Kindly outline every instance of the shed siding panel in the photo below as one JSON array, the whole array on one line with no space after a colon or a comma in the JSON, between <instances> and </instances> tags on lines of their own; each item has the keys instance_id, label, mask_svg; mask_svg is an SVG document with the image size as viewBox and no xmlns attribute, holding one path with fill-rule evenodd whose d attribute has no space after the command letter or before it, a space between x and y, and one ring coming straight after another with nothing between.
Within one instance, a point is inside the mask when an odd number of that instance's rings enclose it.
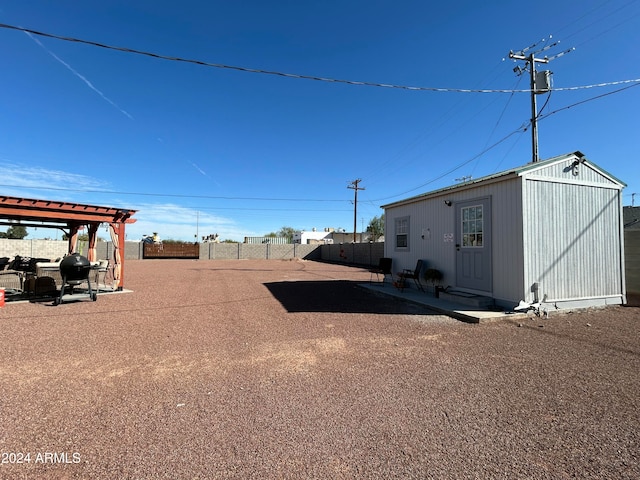
<instances>
[{"instance_id":1,"label":"shed siding panel","mask_svg":"<svg viewBox=\"0 0 640 480\"><path fill-rule=\"evenodd\" d=\"M455 196L455 201L461 201L490 196L492 200L492 271L493 284L492 295L498 300L509 304L522 298L524 285L522 211L521 178L514 178L507 180L482 186L474 189L463 191ZM455 260L453 256L451 261L455 266Z\"/></svg>"},{"instance_id":2,"label":"shed siding panel","mask_svg":"<svg viewBox=\"0 0 640 480\"><path fill-rule=\"evenodd\" d=\"M520 189L521 179L516 177L510 180L469 189L449 192L436 197L387 209L385 213L385 255L394 259L393 270L397 272L405 268L413 268L418 258L426 260L428 268L435 268L443 272L442 285L455 285L455 242L452 237L455 231L455 206L446 206L445 200L453 203L487 197L492 198L492 216L493 294L496 299L502 299L511 302L522 297L524 278L522 245L523 237L521 208L522 204ZM396 249L394 232L395 218L410 217L409 248L405 251Z\"/></svg>"},{"instance_id":3,"label":"shed siding panel","mask_svg":"<svg viewBox=\"0 0 640 480\"><path fill-rule=\"evenodd\" d=\"M524 198L525 238L525 289L538 282L541 296L548 295L549 300L577 299L622 294L620 238L620 199L618 190L538 181L530 179L525 182ZM534 300L532 294L526 300Z\"/></svg>"},{"instance_id":4,"label":"shed siding panel","mask_svg":"<svg viewBox=\"0 0 640 480\"><path fill-rule=\"evenodd\" d=\"M569 159L565 162L552 164L538 170L535 170L527 174L530 177L552 178L571 183L577 181L600 184L604 186L608 185L617 188L617 184L613 183L610 179L603 175L595 168L589 165L581 163L574 168L571 167L574 159Z\"/></svg>"},{"instance_id":5,"label":"shed siding panel","mask_svg":"<svg viewBox=\"0 0 640 480\"><path fill-rule=\"evenodd\" d=\"M523 298L524 279L523 234L521 179L516 179L494 185L495 191L493 205L493 269L494 297L499 300L511 302L515 306L519 300Z\"/></svg>"},{"instance_id":6,"label":"shed siding panel","mask_svg":"<svg viewBox=\"0 0 640 480\"><path fill-rule=\"evenodd\" d=\"M428 268L437 268L444 273L443 284L452 281L454 272L449 266L453 261L454 256L453 243L445 243L445 234L453 232L453 209L444 205L444 199L434 199L430 201L414 203L400 207L388 210L385 215L386 220L385 241L386 256L394 258L393 267L394 272L398 272L404 269L414 269L417 259L426 259ZM409 217L409 236L407 249L395 249L395 219Z\"/></svg>"}]
</instances>

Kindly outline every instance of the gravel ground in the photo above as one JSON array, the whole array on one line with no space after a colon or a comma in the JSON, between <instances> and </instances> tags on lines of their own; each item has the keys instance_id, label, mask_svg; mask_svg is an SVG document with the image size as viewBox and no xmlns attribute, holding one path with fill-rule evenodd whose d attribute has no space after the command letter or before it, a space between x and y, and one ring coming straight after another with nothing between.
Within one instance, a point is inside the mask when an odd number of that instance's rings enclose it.
<instances>
[{"instance_id":1,"label":"gravel ground","mask_svg":"<svg viewBox=\"0 0 640 480\"><path fill-rule=\"evenodd\" d=\"M101 295L96 302L10 304L0 310L0 478L104 479L269 478L424 478L640 479L640 306L614 307L518 321L512 319L477 325L463 323L359 288L356 283L370 280L366 270L306 261L146 261L127 261L125 284L133 293Z\"/></svg>"}]
</instances>

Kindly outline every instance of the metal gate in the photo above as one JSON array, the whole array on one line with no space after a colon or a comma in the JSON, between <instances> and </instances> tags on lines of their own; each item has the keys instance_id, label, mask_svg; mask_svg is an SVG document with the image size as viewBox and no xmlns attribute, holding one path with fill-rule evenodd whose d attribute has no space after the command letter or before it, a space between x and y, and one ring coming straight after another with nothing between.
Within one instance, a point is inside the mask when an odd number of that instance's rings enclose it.
<instances>
[{"instance_id":1,"label":"metal gate","mask_svg":"<svg viewBox=\"0 0 640 480\"><path fill-rule=\"evenodd\" d=\"M192 243L161 244L143 243L143 259L164 258L176 258L199 259L199 243L190 244Z\"/></svg>"}]
</instances>

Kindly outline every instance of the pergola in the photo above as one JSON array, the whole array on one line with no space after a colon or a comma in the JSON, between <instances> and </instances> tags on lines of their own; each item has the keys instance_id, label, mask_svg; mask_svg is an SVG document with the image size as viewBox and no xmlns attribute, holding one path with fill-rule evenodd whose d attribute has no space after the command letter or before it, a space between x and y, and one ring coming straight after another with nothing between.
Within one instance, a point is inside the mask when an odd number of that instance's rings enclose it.
<instances>
[{"instance_id":1,"label":"pergola","mask_svg":"<svg viewBox=\"0 0 640 480\"><path fill-rule=\"evenodd\" d=\"M78 239L78 233L83 226L87 227L89 242L88 253L87 257L89 261L96 261L96 245L98 228L103 223L108 224L114 251L113 256L113 263L114 287L119 290L123 289L124 268L124 253L125 225L136 222L132 217L137 211L125 209L48 200L41 200L4 196L0 196L0 225L20 226L29 227L56 228L65 232L68 236L68 254L76 253Z\"/></svg>"}]
</instances>

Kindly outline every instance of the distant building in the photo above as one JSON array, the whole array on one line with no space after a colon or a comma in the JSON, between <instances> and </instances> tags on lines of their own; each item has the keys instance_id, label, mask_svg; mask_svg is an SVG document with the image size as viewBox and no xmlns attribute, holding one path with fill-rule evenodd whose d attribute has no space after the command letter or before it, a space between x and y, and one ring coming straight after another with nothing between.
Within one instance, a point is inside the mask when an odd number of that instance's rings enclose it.
<instances>
[{"instance_id":1,"label":"distant building","mask_svg":"<svg viewBox=\"0 0 640 480\"><path fill-rule=\"evenodd\" d=\"M354 243L354 236L353 232L333 232L333 240L335 244L344 243ZM355 243L368 243L373 241L370 232L358 232L355 236ZM380 236L375 242L384 242L384 236Z\"/></svg>"},{"instance_id":2,"label":"distant building","mask_svg":"<svg viewBox=\"0 0 640 480\"><path fill-rule=\"evenodd\" d=\"M312 231L299 231L294 233L292 243L303 244L329 244L352 243L354 242L354 233L345 232L343 229L337 231L332 228L326 228L322 231L317 231L316 229L312 229ZM371 234L368 232L355 233L355 243L367 243L371 241ZM379 242L384 242L384 235L377 240Z\"/></svg>"},{"instance_id":3,"label":"distant building","mask_svg":"<svg viewBox=\"0 0 640 480\"><path fill-rule=\"evenodd\" d=\"M272 237L269 236L265 237L244 237L244 243L247 244L289 244L291 243L287 237Z\"/></svg>"},{"instance_id":4,"label":"distant building","mask_svg":"<svg viewBox=\"0 0 640 480\"><path fill-rule=\"evenodd\" d=\"M220 243L219 234L215 233L216 234L210 234L206 236L202 236L202 242L205 243Z\"/></svg>"},{"instance_id":5,"label":"distant building","mask_svg":"<svg viewBox=\"0 0 640 480\"><path fill-rule=\"evenodd\" d=\"M333 234L334 230L330 228L325 228L324 231L318 231L317 232L315 228L310 231L299 231L294 233L293 236L292 243L297 244L330 244L334 243L333 238Z\"/></svg>"}]
</instances>

